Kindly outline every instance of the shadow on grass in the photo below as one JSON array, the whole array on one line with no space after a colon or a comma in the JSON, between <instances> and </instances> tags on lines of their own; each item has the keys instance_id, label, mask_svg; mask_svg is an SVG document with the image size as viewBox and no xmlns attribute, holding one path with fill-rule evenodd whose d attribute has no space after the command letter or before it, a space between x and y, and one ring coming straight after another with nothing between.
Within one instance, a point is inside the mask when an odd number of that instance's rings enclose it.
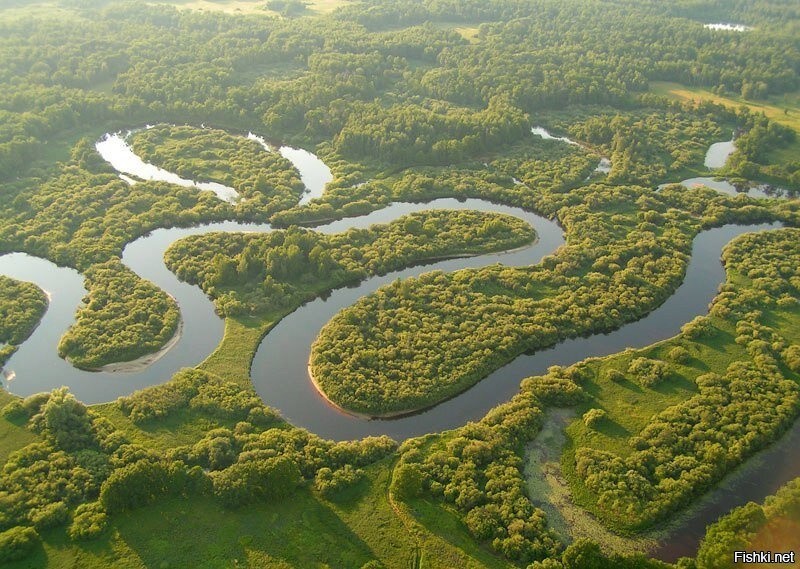
<instances>
[{"instance_id":1,"label":"shadow on grass","mask_svg":"<svg viewBox=\"0 0 800 569\"><path fill-rule=\"evenodd\" d=\"M416 520L429 532L455 548L461 550L466 555L481 563L485 567L507 567L508 565L477 542L468 532L465 525L456 514L429 500L415 499L405 503Z\"/></svg>"},{"instance_id":2,"label":"shadow on grass","mask_svg":"<svg viewBox=\"0 0 800 569\"><path fill-rule=\"evenodd\" d=\"M687 366L702 372L708 372L711 368L703 361L695 357L692 357L682 365Z\"/></svg>"},{"instance_id":3,"label":"shadow on grass","mask_svg":"<svg viewBox=\"0 0 800 569\"><path fill-rule=\"evenodd\" d=\"M217 502L209 497L197 497L190 500L173 498L120 516L113 522L121 538L146 568L181 567L227 568L237 566L262 566L276 562L298 567L330 566L341 567L359 567L377 557L369 546L344 523L332 510L306 491L302 490L276 504L258 503L234 510L222 510Z\"/></svg>"},{"instance_id":4,"label":"shadow on grass","mask_svg":"<svg viewBox=\"0 0 800 569\"><path fill-rule=\"evenodd\" d=\"M635 393L645 393L642 387L636 383L626 377L618 380L612 380L614 384L615 384L628 390Z\"/></svg>"},{"instance_id":5,"label":"shadow on grass","mask_svg":"<svg viewBox=\"0 0 800 569\"><path fill-rule=\"evenodd\" d=\"M672 395L690 393L697 393L697 387L694 382L681 375L673 373L667 380L652 387L652 390L663 395Z\"/></svg>"},{"instance_id":6,"label":"shadow on grass","mask_svg":"<svg viewBox=\"0 0 800 569\"><path fill-rule=\"evenodd\" d=\"M593 428L599 433L612 438L628 438L633 435L630 431L620 424L613 420L606 417Z\"/></svg>"}]
</instances>

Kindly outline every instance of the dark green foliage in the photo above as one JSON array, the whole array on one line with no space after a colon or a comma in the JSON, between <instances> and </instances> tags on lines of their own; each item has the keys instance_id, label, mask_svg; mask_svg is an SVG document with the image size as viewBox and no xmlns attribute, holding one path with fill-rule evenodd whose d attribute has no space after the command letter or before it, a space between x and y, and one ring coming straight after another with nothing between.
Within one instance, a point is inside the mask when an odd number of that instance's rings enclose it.
<instances>
[{"instance_id":1,"label":"dark green foliage","mask_svg":"<svg viewBox=\"0 0 800 569\"><path fill-rule=\"evenodd\" d=\"M421 470L418 465L411 463L402 463L394 469L391 486L392 492L401 499L411 499L419 496L423 489L423 475Z\"/></svg>"},{"instance_id":2,"label":"dark green foliage","mask_svg":"<svg viewBox=\"0 0 800 569\"><path fill-rule=\"evenodd\" d=\"M698 167L703 161L708 146L722 136L721 121L734 120L732 114L712 105L698 108L676 104L668 109L650 108L645 110L622 113L592 112L589 118L576 122L571 116L569 122L554 121L554 126L567 131L570 136L590 144L610 159L612 166L606 180L616 184L632 183L650 186L662 181L671 179L689 169ZM658 212L651 211L640 214L643 219L659 218Z\"/></svg>"},{"instance_id":3,"label":"dark green foliage","mask_svg":"<svg viewBox=\"0 0 800 569\"><path fill-rule=\"evenodd\" d=\"M341 155L355 159L369 157L392 165L427 164L449 164L488 150L494 150L498 145L514 143L529 134L529 118L505 98L490 99L485 111L474 113L462 108L441 104L424 107L410 104L396 105L386 108L378 104L366 105L353 114L335 139L334 146Z\"/></svg>"},{"instance_id":4,"label":"dark green foliage","mask_svg":"<svg viewBox=\"0 0 800 569\"><path fill-rule=\"evenodd\" d=\"M543 191L549 190L561 192L583 184L596 165L599 157L575 146L529 137L525 142L492 160L487 168L481 165L438 168L416 168L402 172L392 184L375 179L353 187L360 177L337 179L327 186L323 197L308 204L272 216L271 223L283 226L293 223L309 223L363 214L383 207L394 201L428 201L440 197L479 198L535 210L540 207L540 200L531 188ZM522 177L525 184L514 184L513 177Z\"/></svg>"},{"instance_id":5,"label":"dark green foliage","mask_svg":"<svg viewBox=\"0 0 800 569\"><path fill-rule=\"evenodd\" d=\"M0 562L8 562L22 559L30 554L39 543L41 538L33 528L17 526L0 533Z\"/></svg>"},{"instance_id":6,"label":"dark green foliage","mask_svg":"<svg viewBox=\"0 0 800 569\"><path fill-rule=\"evenodd\" d=\"M744 124L745 132L736 139L736 148L729 158L723 170L725 174L750 179L756 179L767 177L785 181L796 187L800 184L800 160L796 160L788 164L776 164L770 165L767 156L771 150L785 147L797 140L798 133L788 127L768 120L765 116L756 114L744 114Z\"/></svg>"},{"instance_id":7,"label":"dark green foliage","mask_svg":"<svg viewBox=\"0 0 800 569\"><path fill-rule=\"evenodd\" d=\"M179 462L170 462L145 458L128 464L116 469L103 484L100 490L99 500L105 510L112 513L126 510L148 504L163 496L204 491L207 487L207 475L199 468L189 468Z\"/></svg>"}]
</instances>

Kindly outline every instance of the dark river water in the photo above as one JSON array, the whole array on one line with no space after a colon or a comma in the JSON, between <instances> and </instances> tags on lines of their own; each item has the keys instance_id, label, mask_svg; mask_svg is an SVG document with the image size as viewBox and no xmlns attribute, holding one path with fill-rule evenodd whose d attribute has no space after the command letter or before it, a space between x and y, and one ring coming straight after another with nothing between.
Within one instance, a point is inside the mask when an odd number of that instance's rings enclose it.
<instances>
[{"instance_id":1,"label":"dark river water","mask_svg":"<svg viewBox=\"0 0 800 569\"><path fill-rule=\"evenodd\" d=\"M252 382L265 403L279 410L288 421L327 438L342 440L385 434L398 440L453 428L482 417L488 410L512 397L524 377L543 373L551 365L569 365L589 357L608 355L629 347L640 348L677 334L682 325L698 315L705 314L725 275L720 259L721 249L742 233L775 229L779 224L730 225L702 232L694 240L691 259L684 282L666 302L643 318L610 333L572 339L531 355L522 355L461 394L430 409L411 416L384 420L372 420L354 417L330 406L316 391L308 378L307 365L311 345L322 327L341 309L351 305L359 298L396 279L414 276L430 270L451 271L497 263L514 266L535 264L564 244L563 232L555 222L526 211L481 200L440 199L427 203L397 203L367 215L333 222L314 229L329 234L389 221L415 211L440 209L492 211L516 216L533 225L539 238L533 244L511 252L440 261L368 279L353 287L335 290L328 296L307 303L277 324L258 348L252 367ZM272 231L271 226L224 222L189 228L159 229L129 244L123 252L123 263L173 296L181 309L184 333L174 347L145 369L128 373L90 372L77 369L57 356L56 346L60 337L74 322L75 311L85 293L82 276L77 272L19 252L0 257L0 274L36 283L51 296L51 304L39 327L8 362L2 385L11 392L24 396L66 385L85 403L106 402L139 389L167 381L177 369L198 365L218 346L223 334L223 322L214 312L212 304L198 288L179 281L164 265L163 253L174 241L188 236L217 231ZM800 461L792 448L800 439L794 430L791 441L771 447L784 467L764 466L742 483L729 499L702 507L665 544L659 555L665 558L692 553L705 525L746 499L759 500L792 477L800 475ZM283 147L279 151L296 165L309 190L302 202L321 195L331 171L312 153ZM147 171L137 171L130 149L118 135L107 135L97 145L109 162L126 165L122 173L144 179L162 174L149 165ZM236 200L228 190L196 184L197 189L214 191L222 200ZM692 179L689 184L713 179Z\"/></svg>"}]
</instances>

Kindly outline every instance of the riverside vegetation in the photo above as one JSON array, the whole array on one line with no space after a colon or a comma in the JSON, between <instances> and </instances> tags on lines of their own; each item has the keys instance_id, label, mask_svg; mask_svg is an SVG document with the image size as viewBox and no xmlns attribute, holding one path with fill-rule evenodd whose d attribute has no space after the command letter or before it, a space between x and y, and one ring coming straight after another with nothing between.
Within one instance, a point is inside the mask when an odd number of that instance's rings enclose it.
<instances>
[{"instance_id":1,"label":"riverside vegetation","mask_svg":"<svg viewBox=\"0 0 800 569\"><path fill-rule=\"evenodd\" d=\"M375 414L428 406L469 386L519 353L551 345L563 338L611 330L646 314L666 299L682 280L695 234L726 223L779 220L797 227L797 201L762 200L673 185L654 193L654 185L703 173L703 149L737 131L737 150L722 173L797 187L796 131L749 109L671 100L650 91L653 82L668 81L746 99L793 97L799 88L798 6L781 0L673 2L513 0L367 0L319 17L211 14L132 2L0 2L0 213L0 252L23 251L83 272L89 291L75 325L62 340L60 351L78 365L93 367L155 351L173 336L179 315L170 298L120 263L123 246L155 228L225 220L268 222L287 229L266 235L212 234L177 242L166 259L179 276L202 287L226 318L226 338L211 358L163 383L103 405L86 407L63 389L22 399L0 392L0 562L9 566L133 567L202 565L389 567L664 567L664 563L556 533L528 493L523 472L526 445L537 436L547 407L576 407L562 461L574 501L614 531L636 533L671 517L788 428L798 412L798 233L792 228L738 239L725 250L727 281L711 310L666 343L561 368L524 380L517 395L471 424L397 444L383 437L336 443L290 425L255 395L247 372L258 342L277 319L305 300L352 281L432 258L514 247L535 237L519 220L493 214L421 212L387 225L332 236L290 226L362 214L394 201L471 196L526 208L560 221L568 244L537 267L491 267L398 281L362 299L330 321L315 345L311 363L321 387L340 405ZM794 484L761 506L745 506L710 528L696 559L681 560L680 567L717 567L732 547L767 545L766 533L795 527ZM245 199L229 205L208 192L145 180L129 186L99 157L92 144L104 133L150 123L158 126L131 134L130 143L145 159L184 175L232 185ZM322 198L296 208L303 184L288 162L235 132L251 131L316 151L335 173ZM45 295L31 285L1 278L0 303L5 358L31 332L46 307ZM716 32L702 27L708 17L753 25L751 33ZM540 139L529 132L537 124L579 141L581 146ZM608 175L593 172L603 155L613 162Z\"/></svg>"},{"instance_id":2,"label":"riverside vegetation","mask_svg":"<svg viewBox=\"0 0 800 569\"><path fill-rule=\"evenodd\" d=\"M0 349L0 363L4 363L14 352L19 344L23 343L35 328L47 308L48 300L44 293L37 287L29 283L21 282L2 276L0 280L0 341L4 344Z\"/></svg>"}]
</instances>

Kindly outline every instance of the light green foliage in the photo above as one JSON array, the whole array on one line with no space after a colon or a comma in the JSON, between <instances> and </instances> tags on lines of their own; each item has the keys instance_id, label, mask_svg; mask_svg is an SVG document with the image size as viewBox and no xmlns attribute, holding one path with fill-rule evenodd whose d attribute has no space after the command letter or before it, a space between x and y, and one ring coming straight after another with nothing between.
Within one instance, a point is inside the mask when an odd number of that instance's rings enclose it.
<instances>
[{"instance_id":1,"label":"light green foliage","mask_svg":"<svg viewBox=\"0 0 800 569\"><path fill-rule=\"evenodd\" d=\"M667 357L673 362L680 364L686 364L691 359L691 355L685 347L681 346L677 346L668 351Z\"/></svg>"},{"instance_id":2,"label":"light green foliage","mask_svg":"<svg viewBox=\"0 0 800 569\"><path fill-rule=\"evenodd\" d=\"M38 323L47 308L48 302L46 295L37 287L30 283L16 281L4 276L0 276L0 342L11 344L20 344L27 338Z\"/></svg>"},{"instance_id":3,"label":"light green foliage","mask_svg":"<svg viewBox=\"0 0 800 569\"><path fill-rule=\"evenodd\" d=\"M590 428L595 428L606 418L607 414L604 410L595 408L588 410L583 416L582 419L585 425Z\"/></svg>"},{"instance_id":4,"label":"light green foliage","mask_svg":"<svg viewBox=\"0 0 800 569\"><path fill-rule=\"evenodd\" d=\"M572 191L535 194L540 210L554 213L566 228L568 246L535 267L524 268L488 267L449 274L434 272L383 287L342 311L327 324L312 348L311 365L316 379L331 399L347 409L379 415L426 407L463 390L520 353L549 346L567 337L610 330L641 316L665 300L683 278L692 237L699 228L696 220L676 207L690 208L678 194L656 194L642 188L590 185ZM722 210L707 209L710 225L735 217L748 220L771 214L724 198L715 198ZM639 220L653 210L662 217L658 224Z\"/></svg>"},{"instance_id":5,"label":"light green foliage","mask_svg":"<svg viewBox=\"0 0 800 569\"><path fill-rule=\"evenodd\" d=\"M204 371L192 369L184 369L178 373L167 383L142 390L118 399L117 405L133 422L139 424L161 419L187 408L228 420L240 420L249 419L255 423L265 425L278 420L277 414L265 407L253 390L234 383L222 380L213 374Z\"/></svg>"},{"instance_id":6,"label":"light green foliage","mask_svg":"<svg viewBox=\"0 0 800 569\"><path fill-rule=\"evenodd\" d=\"M628 374L637 382L643 386L648 387L653 387L664 381L669 376L670 370L668 363L660 361L640 357L632 359L627 369Z\"/></svg>"},{"instance_id":7,"label":"light green foliage","mask_svg":"<svg viewBox=\"0 0 800 569\"><path fill-rule=\"evenodd\" d=\"M314 483L316 489L324 496L328 498L333 498L345 489L364 479L364 470L353 468L350 464L346 464L341 468L335 470L325 467L321 468L317 473Z\"/></svg>"},{"instance_id":8,"label":"light green foliage","mask_svg":"<svg viewBox=\"0 0 800 569\"><path fill-rule=\"evenodd\" d=\"M573 380L581 377L582 369L574 367L564 370L556 367L548 376L523 381L520 393L509 402L493 409L480 422L468 424L444 435L407 441L400 447L401 459L394 473L392 488L398 497L408 500L420 495L432 495L456 508L470 532L477 539L490 543L493 550L516 562L525 563L555 555L563 548L558 538L547 525L544 512L532 504L526 497L519 449L537 434L541 426L543 404L573 405L583 400L585 394Z\"/></svg>"},{"instance_id":9,"label":"light green foliage","mask_svg":"<svg viewBox=\"0 0 800 569\"><path fill-rule=\"evenodd\" d=\"M30 423L32 429L40 434L57 448L68 451L84 449L96 445L96 439L93 431L92 418L87 408L70 393L66 387L62 387L53 391L47 400L31 418Z\"/></svg>"},{"instance_id":10,"label":"light green foliage","mask_svg":"<svg viewBox=\"0 0 800 569\"><path fill-rule=\"evenodd\" d=\"M68 531L70 538L74 540L81 540L85 541L95 539L101 535L106 530L108 523L107 515L102 505L98 501L93 503L83 504L77 507L71 526Z\"/></svg>"},{"instance_id":11,"label":"light green foliage","mask_svg":"<svg viewBox=\"0 0 800 569\"><path fill-rule=\"evenodd\" d=\"M731 173L795 182L799 172L789 132L754 114L713 105L677 105L645 92L654 79L777 100L798 90L797 6L773 0L735 2L553 0L372 1L353 4L328 17L291 19L200 13L138 3L69 2L41 7L14 1L0 12L0 251L23 250L87 272L113 270L92 288L74 348L103 363L136 343L155 350L175 331L168 300L152 289L144 290L114 265L126 243L154 228L232 219L292 224L359 214L398 200L475 196L551 215L565 227L569 245L534 269L494 267L448 275L436 274L391 285L336 318L323 339L322 375L345 386L341 400L382 412L429 404L458 392L519 354L571 336L609 330L643 315L663 301L682 279L692 237L702 228L743 221L800 221L798 207L675 187L654 194L652 185L699 169L704 146L736 128L740 146L729 165ZM0 525L0 546L32 554L29 565L79 566L365 566L504 566L548 558L540 567L659 567L655 561L606 555L586 541L564 548L526 494L521 470L523 446L536 435L545 405L578 405L605 409L608 418L575 444L608 444L607 456L577 451L595 489L575 484L575 497L615 527L645 525L685 504L778 434L797 414L797 280L797 232L777 232L729 249L728 267L737 266L709 316L689 324L679 342L692 356L674 355L674 343L525 380L519 395L474 424L404 444L390 493L394 444L384 438L336 444L285 424L246 387L248 361L271 322L301 300L353 280L437 255L482 251L493 236L477 235L475 250L463 249L466 232L453 232L441 248L412 224L360 235L320 237L295 229L273 236L198 239L173 259L230 314L260 313L260 320L238 319L206 372L181 372L174 381L90 412L62 392L12 402L3 394ZM152 122L218 125L215 129L162 126L132 137L144 157L185 174L233 184L247 199L232 206L208 193L150 181L128 186L99 158L92 145L105 132ZM320 153L337 175L320 201L298 209L299 180L284 160L231 133L249 129ZM23 340L42 313L29 288L0 283L4 324ZM640 388L627 370L633 356L674 363L674 372L653 389ZM97 323L105 315L130 315L152 326L126 338L122 330ZM32 528L58 527L72 514L76 537L98 534L95 545L72 542L63 530L45 531L42 546ZM750 22L758 29L746 35L703 30L709 19ZM528 124L544 124L586 145L585 149L528 134ZM350 399L361 375L370 378L367 401ZM610 176L591 174L601 154L613 160ZM326 487L358 480L331 500L320 498ZM350 246L348 240L383 240L380 249ZM462 25L477 30L472 43L453 30ZM460 221L470 231L484 227L475 216ZM768 534L780 530L764 505ZM123 281L143 296L120 295ZM27 298L23 307L11 305L17 290ZM500 239L498 249L527 241ZM219 504L242 505L234 514Z\"/></svg>"},{"instance_id":12,"label":"light green foliage","mask_svg":"<svg viewBox=\"0 0 800 569\"><path fill-rule=\"evenodd\" d=\"M39 536L33 528L17 526L0 533L0 562L9 562L24 558L30 554L35 547L39 544L40 540Z\"/></svg>"},{"instance_id":13,"label":"light green foliage","mask_svg":"<svg viewBox=\"0 0 800 569\"><path fill-rule=\"evenodd\" d=\"M564 121L554 120L554 126L561 130L566 130L570 136L590 144L610 159L612 165L607 177L608 181L615 184L632 183L650 186L666 180L674 180L684 173L701 169L706 151L709 145L723 136L721 122L735 122L735 114L723 111L713 105L697 108L677 104L664 110L656 108L625 113L591 112L589 118L577 121L570 116Z\"/></svg>"}]
</instances>

